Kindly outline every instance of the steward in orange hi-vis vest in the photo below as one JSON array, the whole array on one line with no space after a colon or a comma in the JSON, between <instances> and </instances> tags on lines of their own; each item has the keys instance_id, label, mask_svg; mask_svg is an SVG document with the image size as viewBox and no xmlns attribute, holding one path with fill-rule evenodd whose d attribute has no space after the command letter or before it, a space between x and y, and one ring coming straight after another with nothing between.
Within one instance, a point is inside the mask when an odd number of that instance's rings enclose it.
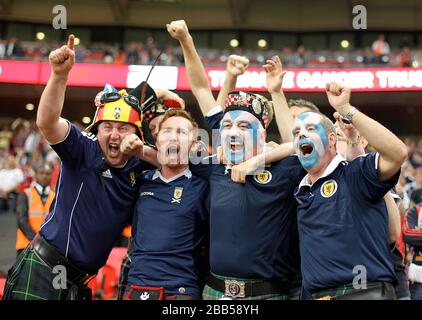
<instances>
[{"instance_id":1,"label":"steward in orange hi-vis vest","mask_svg":"<svg viewBox=\"0 0 422 320\"><path fill-rule=\"evenodd\" d=\"M35 233L38 232L46 216L49 212L50 205L54 199L55 193L54 191L50 191L46 200L44 204L42 201L40 195L34 186L30 188L23 190L28 200L28 221ZM29 244L29 240L18 227L17 233L16 250L21 250L25 248Z\"/></svg>"}]
</instances>

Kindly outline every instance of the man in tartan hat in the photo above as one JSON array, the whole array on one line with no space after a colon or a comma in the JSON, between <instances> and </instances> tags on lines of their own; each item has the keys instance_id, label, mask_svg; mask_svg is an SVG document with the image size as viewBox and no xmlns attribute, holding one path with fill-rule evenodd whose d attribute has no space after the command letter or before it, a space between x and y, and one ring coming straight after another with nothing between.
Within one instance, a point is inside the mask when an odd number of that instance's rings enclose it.
<instances>
[{"instance_id":1,"label":"man in tartan hat","mask_svg":"<svg viewBox=\"0 0 422 320\"><path fill-rule=\"evenodd\" d=\"M271 162L271 156L264 152L266 129L272 118L272 103L263 96L246 92L232 91L226 97L224 105L217 110L211 110L216 104L211 92L202 65L184 21L174 21L167 25L167 29L171 36L179 41L183 50L189 79L195 96L209 117L213 111L219 118L213 123L218 123L220 140L223 151L224 164L211 164L207 162L191 167L193 173L208 178L210 185L210 267L211 273L203 292L203 299L288 299L291 278L297 274L299 264L297 230L295 230L295 212L296 206L293 195L294 188L304 174L297 157L289 156L293 151L291 144L281 145L277 150L284 150L286 158L245 177L260 159ZM287 102L282 104L281 88L282 76L281 61L277 58L268 62L263 66L267 76L267 85L275 107L286 109L284 113L289 114ZM289 115L284 118L283 141L291 141L290 129L293 121ZM244 186L234 183L231 178L244 182Z\"/></svg>"}]
</instances>

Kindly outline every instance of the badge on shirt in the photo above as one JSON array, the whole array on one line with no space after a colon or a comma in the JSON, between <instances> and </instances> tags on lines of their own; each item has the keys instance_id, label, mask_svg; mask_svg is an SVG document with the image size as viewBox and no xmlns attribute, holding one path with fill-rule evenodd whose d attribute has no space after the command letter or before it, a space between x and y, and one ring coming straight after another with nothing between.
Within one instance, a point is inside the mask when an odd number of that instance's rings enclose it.
<instances>
[{"instance_id":1,"label":"badge on shirt","mask_svg":"<svg viewBox=\"0 0 422 320\"><path fill-rule=\"evenodd\" d=\"M324 182L321 187L321 194L323 197L328 198L332 196L337 190L337 182L334 180L329 180L325 182Z\"/></svg>"},{"instance_id":2,"label":"badge on shirt","mask_svg":"<svg viewBox=\"0 0 422 320\"><path fill-rule=\"evenodd\" d=\"M136 184L136 175L134 171L131 171L129 175L130 180L132 187Z\"/></svg>"},{"instance_id":3,"label":"badge on shirt","mask_svg":"<svg viewBox=\"0 0 422 320\"><path fill-rule=\"evenodd\" d=\"M180 204L181 199L183 191L183 188L181 187L175 187L172 200L171 203L178 203Z\"/></svg>"},{"instance_id":4,"label":"badge on shirt","mask_svg":"<svg viewBox=\"0 0 422 320\"><path fill-rule=\"evenodd\" d=\"M259 173L255 175L254 176L254 180L259 183L262 184L266 184L270 182L272 178L272 174L268 170L264 170Z\"/></svg>"}]
</instances>

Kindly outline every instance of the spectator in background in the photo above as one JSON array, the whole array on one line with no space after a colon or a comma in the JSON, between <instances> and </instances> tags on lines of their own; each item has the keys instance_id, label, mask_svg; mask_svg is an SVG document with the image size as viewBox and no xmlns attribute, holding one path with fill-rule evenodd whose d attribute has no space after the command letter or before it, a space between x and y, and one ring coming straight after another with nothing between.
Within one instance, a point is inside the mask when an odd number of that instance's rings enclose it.
<instances>
[{"instance_id":1,"label":"spectator in background","mask_svg":"<svg viewBox=\"0 0 422 320\"><path fill-rule=\"evenodd\" d=\"M422 205L421 201L422 189L422 166L419 166L415 168L414 181L408 192L410 196L410 205L411 207L416 204L418 205Z\"/></svg>"},{"instance_id":2,"label":"spectator in background","mask_svg":"<svg viewBox=\"0 0 422 320\"><path fill-rule=\"evenodd\" d=\"M50 188L51 172L51 168L48 164L44 163L35 169L35 183L18 194L17 208L16 212L18 225L16 245L17 254L20 254L34 237L39 230L46 216L49 212L50 206L53 201L55 194Z\"/></svg>"},{"instance_id":3,"label":"spectator in background","mask_svg":"<svg viewBox=\"0 0 422 320\"><path fill-rule=\"evenodd\" d=\"M402 67L412 67L412 55L410 50L408 47L404 47L401 51L400 55L400 59L399 66Z\"/></svg>"},{"instance_id":4,"label":"spectator in background","mask_svg":"<svg viewBox=\"0 0 422 320\"><path fill-rule=\"evenodd\" d=\"M11 38L7 43L5 47L5 57L23 57L25 54L21 46L16 38Z\"/></svg>"},{"instance_id":5,"label":"spectator in background","mask_svg":"<svg viewBox=\"0 0 422 320\"><path fill-rule=\"evenodd\" d=\"M43 156L45 156L47 149L47 144L45 140L41 135L39 131L36 126L35 121L31 121L30 126L30 132L25 141L24 145L24 149L25 155L28 158L32 158L31 157L35 151L37 151Z\"/></svg>"},{"instance_id":6,"label":"spectator in background","mask_svg":"<svg viewBox=\"0 0 422 320\"><path fill-rule=\"evenodd\" d=\"M137 48L137 44L135 42L131 42L129 46L129 49L126 58L126 64L131 65L135 65L139 64L139 53Z\"/></svg>"},{"instance_id":7,"label":"spectator in background","mask_svg":"<svg viewBox=\"0 0 422 320\"><path fill-rule=\"evenodd\" d=\"M0 213L14 213L16 208L16 202L17 190L20 184L24 179L23 175L22 170L18 167L16 159L14 155L9 155L4 163L4 167L0 171Z\"/></svg>"},{"instance_id":8,"label":"spectator in background","mask_svg":"<svg viewBox=\"0 0 422 320\"><path fill-rule=\"evenodd\" d=\"M306 55L305 47L302 45L300 45L297 49L295 54L293 62L296 67L305 67L308 63L308 59Z\"/></svg>"},{"instance_id":9,"label":"spectator in background","mask_svg":"<svg viewBox=\"0 0 422 320\"><path fill-rule=\"evenodd\" d=\"M19 152L20 150L24 150L24 147L25 141L30 131L30 125L28 121L21 118L18 118L12 123L11 128L13 132L12 145L15 152Z\"/></svg>"},{"instance_id":10,"label":"spectator in background","mask_svg":"<svg viewBox=\"0 0 422 320\"><path fill-rule=\"evenodd\" d=\"M416 145L414 151L409 158L409 160L413 167L421 166L422 164L422 139L419 139L419 140Z\"/></svg>"},{"instance_id":11,"label":"spectator in background","mask_svg":"<svg viewBox=\"0 0 422 320\"><path fill-rule=\"evenodd\" d=\"M375 63L382 63L380 64L386 63L389 61L390 47L388 43L386 42L384 34L380 34L377 39L373 42L372 46L372 50L375 56Z\"/></svg>"},{"instance_id":12,"label":"spectator in background","mask_svg":"<svg viewBox=\"0 0 422 320\"><path fill-rule=\"evenodd\" d=\"M13 136L13 132L10 130L8 125L4 125L1 131L0 132L0 148L8 151L10 149L11 141Z\"/></svg>"},{"instance_id":13,"label":"spectator in background","mask_svg":"<svg viewBox=\"0 0 422 320\"><path fill-rule=\"evenodd\" d=\"M58 180L60 174L61 166L61 160L53 149L50 149L48 153L47 154L46 159L47 163L49 163L52 168L51 179L50 186L53 191L54 189L55 191Z\"/></svg>"},{"instance_id":14,"label":"spectator in background","mask_svg":"<svg viewBox=\"0 0 422 320\"><path fill-rule=\"evenodd\" d=\"M103 54L103 63L108 64L112 64L114 62L114 58L113 54L110 50L106 49Z\"/></svg>"},{"instance_id":15,"label":"spectator in background","mask_svg":"<svg viewBox=\"0 0 422 320\"><path fill-rule=\"evenodd\" d=\"M120 46L117 53L115 58L114 60L114 64L122 65L126 63L126 54L125 50L123 46Z\"/></svg>"}]
</instances>

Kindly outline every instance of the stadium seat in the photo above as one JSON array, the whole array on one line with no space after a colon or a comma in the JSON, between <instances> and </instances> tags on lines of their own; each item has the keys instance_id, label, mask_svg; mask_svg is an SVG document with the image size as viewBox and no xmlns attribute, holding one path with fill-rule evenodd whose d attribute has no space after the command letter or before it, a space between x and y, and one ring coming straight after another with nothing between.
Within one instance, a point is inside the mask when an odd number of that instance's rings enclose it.
<instances>
[{"instance_id":1,"label":"stadium seat","mask_svg":"<svg viewBox=\"0 0 422 320\"><path fill-rule=\"evenodd\" d=\"M2 299L3 295L4 287L5 289L6 279L4 278L0 278L0 300Z\"/></svg>"},{"instance_id":2,"label":"stadium seat","mask_svg":"<svg viewBox=\"0 0 422 320\"><path fill-rule=\"evenodd\" d=\"M112 249L112 250L105 265L100 269L97 275L94 279L89 282L88 287L92 289L93 295L93 299L104 300L108 300L117 298L117 292L120 274L121 264L127 252L127 248L121 247L117 247Z\"/></svg>"}]
</instances>

